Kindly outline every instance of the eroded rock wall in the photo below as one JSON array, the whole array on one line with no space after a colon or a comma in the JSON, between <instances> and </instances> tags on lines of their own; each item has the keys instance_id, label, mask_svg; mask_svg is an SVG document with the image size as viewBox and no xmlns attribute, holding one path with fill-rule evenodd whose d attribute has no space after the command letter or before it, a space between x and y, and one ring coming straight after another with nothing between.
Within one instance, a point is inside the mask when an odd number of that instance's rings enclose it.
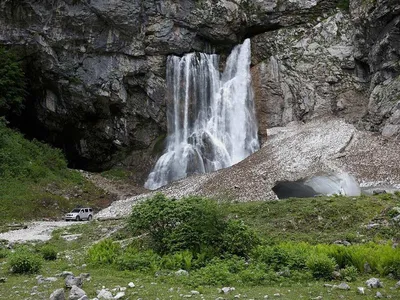
<instances>
[{"instance_id":1,"label":"eroded rock wall","mask_svg":"<svg viewBox=\"0 0 400 300\"><path fill-rule=\"evenodd\" d=\"M223 55L246 37L252 37L252 71L261 139L265 141L267 128L286 125L293 121L307 121L324 116L342 117L364 129L382 132L386 136L397 137L400 131L399 84L399 3L394 0L350 0L350 13L335 8L344 1L334 0L294 0L288 1L266 0L78 0L0 0L0 44L16 47L24 53L28 67L30 95L26 111L29 129L37 136L65 149L67 154L76 167L98 170L107 168L121 161L135 168L143 181L160 152L166 132L166 118L165 61L169 54L179 55L192 51L215 51Z\"/></svg>"}]
</instances>

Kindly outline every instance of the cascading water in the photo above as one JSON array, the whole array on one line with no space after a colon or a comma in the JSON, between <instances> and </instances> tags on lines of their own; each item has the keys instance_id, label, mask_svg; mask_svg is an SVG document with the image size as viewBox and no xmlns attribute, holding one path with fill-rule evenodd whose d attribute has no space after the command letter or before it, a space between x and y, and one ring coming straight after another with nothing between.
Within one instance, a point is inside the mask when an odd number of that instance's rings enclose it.
<instances>
[{"instance_id":1,"label":"cascading water","mask_svg":"<svg viewBox=\"0 0 400 300\"><path fill-rule=\"evenodd\" d=\"M259 148L251 85L250 66L250 42L247 38L243 44L235 47L227 60L225 70L222 75L218 72L219 56L214 54L194 53L187 54L182 57L170 56L167 61L167 79L168 97L167 110L168 127L167 148L164 154L160 157L145 184L145 188L156 189L172 181L180 179L192 174L209 172L230 166L242 160L254 152Z\"/></svg>"}]
</instances>

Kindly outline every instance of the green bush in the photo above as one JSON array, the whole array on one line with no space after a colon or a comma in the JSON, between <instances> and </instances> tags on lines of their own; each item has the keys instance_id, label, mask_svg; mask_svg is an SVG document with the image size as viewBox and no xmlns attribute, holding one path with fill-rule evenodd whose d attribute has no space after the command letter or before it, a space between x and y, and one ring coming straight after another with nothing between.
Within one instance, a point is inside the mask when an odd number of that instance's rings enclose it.
<instances>
[{"instance_id":1,"label":"green bush","mask_svg":"<svg viewBox=\"0 0 400 300\"><path fill-rule=\"evenodd\" d=\"M8 263L10 267L11 272L20 274L25 273L37 273L40 269L42 265L42 258L38 255L34 253L30 250L26 248L19 248L15 250L15 252L10 254L8 258Z\"/></svg>"},{"instance_id":2,"label":"green bush","mask_svg":"<svg viewBox=\"0 0 400 300\"><path fill-rule=\"evenodd\" d=\"M113 264L118 256L120 255L121 251L120 244L114 242L110 239L105 239L92 246L88 251L88 262L94 265L102 265Z\"/></svg>"},{"instance_id":3,"label":"green bush","mask_svg":"<svg viewBox=\"0 0 400 300\"><path fill-rule=\"evenodd\" d=\"M158 255L151 250L143 251L139 252L137 249L131 248L127 248L116 260L116 266L121 270L127 270L134 271L132 270L141 271L154 271L158 269L160 258Z\"/></svg>"},{"instance_id":4,"label":"green bush","mask_svg":"<svg viewBox=\"0 0 400 300\"><path fill-rule=\"evenodd\" d=\"M306 244L299 243L295 244L286 243L288 244L284 244L273 246L260 246L255 249L252 254L252 257L257 261L264 263L268 266L273 270L278 271L288 268L291 270L301 270L305 269L307 257L312 253L312 248Z\"/></svg>"},{"instance_id":5,"label":"green bush","mask_svg":"<svg viewBox=\"0 0 400 300\"><path fill-rule=\"evenodd\" d=\"M351 282L356 281L359 273L357 268L353 266L348 266L345 268L340 270L341 277L345 280L349 282Z\"/></svg>"},{"instance_id":6,"label":"green bush","mask_svg":"<svg viewBox=\"0 0 400 300\"><path fill-rule=\"evenodd\" d=\"M40 248L40 252L45 260L56 260L57 258L57 251L55 247L50 245L46 245Z\"/></svg>"},{"instance_id":7,"label":"green bush","mask_svg":"<svg viewBox=\"0 0 400 300\"><path fill-rule=\"evenodd\" d=\"M222 236L222 250L230 254L241 256L248 256L254 247L260 244L260 240L256 233L248 226L244 224L242 220L229 220L225 229Z\"/></svg>"},{"instance_id":8,"label":"green bush","mask_svg":"<svg viewBox=\"0 0 400 300\"><path fill-rule=\"evenodd\" d=\"M161 266L163 269L172 270L184 269L188 271L191 270L193 263L194 258L192 252L188 251L190 250L186 250L184 251L176 252L176 253L168 255L164 255L161 260Z\"/></svg>"},{"instance_id":9,"label":"green bush","mask_svg":"<svg viewBox=\"0 0 400 300\"><path fill-rule=\"evenodd\" d=\"M311 272L314 278L319 279L330 279L335 268L336 262L331 258L326 255L322 254L314 254L307 259L306 264L307 267Z\"/></svg>"},{"instance_id":10,"label":"green bush","mask_svg":"<svg viewBox=\"0 0 400 300\"><path fill-rule=\"evenodd\" d=\"M221 243L221 235L225 225L222 214L219 210L216 202L211 200L198 197L192 197L184 198L180 200L170 199L161 194L157 194L152 198L133 207L132 213L129 220L130 227L134 234L139 234L144 232L148 233L152 241L152 248L157 252L162 254L185 250L189 250L195 253L199 253L204 245L218 248Z\"/></svg>"},{"instance_id":11,"label":"green bush","mask_svg":"<svg viewBox=\"0 0 400 300\"><path fill-rule=\"evenodd\" d=\"M5 258L9 255L10 251L4 248L0 248L0 259Z\"/></svg>"},{"instance_id":12,"label":"green bush","mask_svg":"<svg viewBox=\"0 0 400 300\"><path fill-rule=\"evenodd\" d=\"M215 258L208 264L204 267L200 269L196 270L192 272L189 280L196 285L228 285L233 283L237 281L237 274L231 273L229 269L229 265L223 260Z\"/></svg>"}]
</instances>

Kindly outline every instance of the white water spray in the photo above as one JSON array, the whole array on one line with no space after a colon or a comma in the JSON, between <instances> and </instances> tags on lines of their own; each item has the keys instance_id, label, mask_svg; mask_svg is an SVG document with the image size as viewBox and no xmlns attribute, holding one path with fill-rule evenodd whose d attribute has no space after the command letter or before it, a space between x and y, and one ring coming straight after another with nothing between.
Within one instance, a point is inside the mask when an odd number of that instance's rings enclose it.
<instances>
[{"instance_id":1,"label":"white water spray","mask_svg":"<svg viewBox=\"0 0 400 300\"><path fill-rule=\"evenodd\" d=\"M167 107L168 128L167 149L157 162L145 184L145 188L156 189L172 181L186 177L192 174L210 172L230 166L242 160L257 150L259 146L251 85L250 66L250 40L246 39L243 44L235 47L227 60L225 70L221 76L218 70L219 56L214 54L190 53L182 57L172 56L168 57L167 66L167 86L169 93Z\"/></svg>"}]
</instances>

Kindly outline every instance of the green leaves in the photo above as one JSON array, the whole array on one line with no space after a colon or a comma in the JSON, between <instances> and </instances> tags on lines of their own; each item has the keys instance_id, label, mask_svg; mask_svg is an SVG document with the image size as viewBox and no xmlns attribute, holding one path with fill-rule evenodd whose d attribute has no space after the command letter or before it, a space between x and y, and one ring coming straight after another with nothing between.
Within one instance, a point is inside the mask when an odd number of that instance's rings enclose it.
<instances>
[{"instance_id":1,"label":"green leaves","mask_svg":"<svg viewBox=\"0 0 400 300\"><path fill-rule=\"evenodd\" d=\"M17 57L13 52L0 48L0 116L4 116L11 112L16 112L21 108L25 93L25 77L20 61L18 61Z\"/></svg>"},{"instance_id":2,"label":"green leaves","mask_svg":"<svg viewBox=\"0 0 400 300\"><path fill-rule=\"evenodd\" d=\"M38 255L34 253L29 249L25 247L18 248L14 253L9 255L9 264L11 272L20 274L25 273L37 273L40 269L42 265L42 258Z\"/></svg>"},{"instance_id":3,"label":"green leaves","mask_svg":"<svg viewBox=\"0 0 400 300\"><path fill-rule=\"evenodd\" d=\"M198 197L190 197L179 200L174 199L170 199L161 194L157 194L152 198L137 205L133 209L129 221L130 227L134 234L139 234L144 232L148 233L151 239L153 249L157 252L163 254L187 249L196 253L200 252L202 245L209 245L217 247L221 241L221 237L225 224L222 215L214 201Z\"/></svg>"},{"instance_id":4,"label":"green leaves","mask_svg":"<svg viewBox=\"0 0 400 300\"><path fill-rule=\"evenodd\" d=\"M66 170L67 164L65 158L60 150L54 149L47 145L39 142L35 140L31 142L23 138L21 134L15 132L7 128L4 124L0 123L0 178L10 178L24 180L32 180L36 182L43 178L50 177L59 172Z\"/></svg>"}]
</instances>

